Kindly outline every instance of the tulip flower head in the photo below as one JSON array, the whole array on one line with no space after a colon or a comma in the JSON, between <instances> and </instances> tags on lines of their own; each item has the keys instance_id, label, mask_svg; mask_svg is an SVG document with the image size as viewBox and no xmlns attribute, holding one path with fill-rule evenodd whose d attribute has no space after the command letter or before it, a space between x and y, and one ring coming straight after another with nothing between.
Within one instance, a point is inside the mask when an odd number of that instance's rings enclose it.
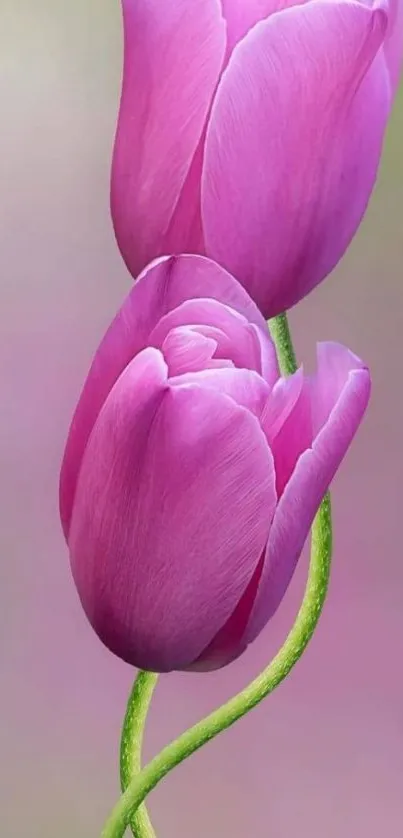
<instances>
[{"instance_id":1,"label":"tulip flower head","mask_svg":"<svg viewBox=\"0 0 403 838\"><path fill-rule=\"evenodd\" d=\"M122 0L124 25L124 65L122 94L112 168L111 205L117 242L129 269L135 277L150 260L165 253L203 253L220 263L242 283L266 317L272 317L296 303L329 274L344 253L360 224L375 182L385 130L399 76L403 41L402 0L377 3L363 0L197 0Z\"/></svg>"},{"instance_id":2,"label":"tulip flower head","mask_svg":"<svg viewBox=\"0 0 403 838\"><path fill-rule=\"evenodd\" d=\"M288 587L315 514L364 414L370 391L369 373L359 359L342 346L330 343L319 345L317 373L307 377L301 369L287 379L279 375L275 350L262 315L241 285L220 266L201 256L183 256L158 259L140 276L99 346L76 410L65 451L60 484L60 508L75 583L88 619L106 646L127 662L150 671L209 670L224 666L242 653L275 613Z\"/></svg>"}]
</instances>

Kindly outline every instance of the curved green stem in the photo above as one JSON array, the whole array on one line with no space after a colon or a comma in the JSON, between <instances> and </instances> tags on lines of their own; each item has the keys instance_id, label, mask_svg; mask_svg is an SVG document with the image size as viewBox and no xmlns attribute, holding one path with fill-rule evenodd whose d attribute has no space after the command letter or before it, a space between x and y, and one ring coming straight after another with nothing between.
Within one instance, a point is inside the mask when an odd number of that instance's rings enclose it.
<instances>
[{"instance_id":1,"label":"curved green stem","mask_svg":"<svg viewBox=\"0 0 403 838\"><path fill-rule=\"evenodd\" d=\"M155 673L139 671L130 695L123 724L120 748L120 780L123 793L131 781L141 770L141 756L144 728L150 703L158 678ZM132 817L130 825L135 838L155 838L155 834L145 805L141 805Z\"/></svg>"},{"instance_id":2,"label":"curved green stem","mask_svg":"<svg viewBox=\"0 0 403 838\"><path fill-rule=\"evenodd\" d=\"M127 788L109 816L102 833L102 838L123 838L126 826L147 795L167 773L214 737L232 725L258 704L284 680L301 656L313 634L319 619L327 593L331 562L332 540L330 495L326 495L317 514L312 529L311 555L307 583L302 604L293 627L280 650L267 668L248 686L225 704L188 730L162 750L140 773L133 777ZM281 370L285 375L295 372L296 362L286 316L282 315L270 323L270 329L277 348Z\"/></svg>"}]
</instances>

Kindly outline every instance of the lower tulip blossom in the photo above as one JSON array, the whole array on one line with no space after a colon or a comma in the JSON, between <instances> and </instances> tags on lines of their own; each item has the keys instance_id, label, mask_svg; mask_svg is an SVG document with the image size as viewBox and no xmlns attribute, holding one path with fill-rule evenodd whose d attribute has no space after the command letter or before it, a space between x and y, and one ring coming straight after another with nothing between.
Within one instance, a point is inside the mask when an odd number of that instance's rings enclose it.
<instances>
[{"instance_id":1,"label":"lower tulip blossom","mask_svg":"<svg viewBox=\"0 0 403 838\"><path fill-rule=\"evenodd\" d=\"M125 661L149 671L210 670L224 666L239 656L273 616L287 590L317 509L365 413L371 387L368 369L348 349L330 342L318 346L317 372L309 377L300 369L288 378L280 377L274 348L262 316L241 285L221 267L204 257L183 255L154 261L140 276L100 344L77 406L66 447L60 482L61 518L70 553L72 572L86 616L105 645Z\"/></svg>"},{"instance_id":2,"label":"lower tulip blossom","mask_svg":"<svg viewBox=\"0 0 403 838\"><path fill-rule=\"evenodd\" d=\"M124 60L122 92L111 177L111 207L117 241L129 270L135 277L151 259L166 253L200 253L218 261L242 283L266 317L271 317L294 305L328 275L346 251L364 215L376 178L385 132L399 78L403 48L403 0L211 0L122 0L124 31Z\"/></svg>"}]
</instances>

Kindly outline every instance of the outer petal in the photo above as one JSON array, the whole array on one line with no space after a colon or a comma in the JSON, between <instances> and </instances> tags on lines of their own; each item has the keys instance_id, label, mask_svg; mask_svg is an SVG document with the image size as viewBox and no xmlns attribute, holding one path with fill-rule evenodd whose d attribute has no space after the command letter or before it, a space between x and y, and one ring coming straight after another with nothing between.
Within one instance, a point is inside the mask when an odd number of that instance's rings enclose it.
<instances>
[{"instance_id":1,"label":"outer petal","mask_svg":"<svg viewBox=\"0 0 403 838\"><path fill-rule=\"evenodd\" d=\"M76 483L83 453L97 416L114 383L131 359L146 346L151 332L161 318L177 306L189 299L210 296L236 310L257 326L266 350L266 366L272 369L272 378L276 378L277 364L274 346L269 337L265 321L256 306L239 283L221 267L212 261L200 256L180 256L163 258L151 264L138 279L100 344L83 389L72 423L63 461L60 483L60 510L64 532L67 537Z\"/></svg>"},{"instance_id":2,"label":"outer petal","mask_svg":"<svg viewBox=\"0 0 403 838\"><path fill-rule=\"evenodd\" d=\"M334 345L321 347L318 356L318 374L312 382L312 399L313 413L319 416L318 405L321 401L328 405L331 389L334 397L332 408L314 440L312 448L302 454L279 502L269 537L264 565L258 591L246 631L245 639L248 643L253 640L276 611L290 582L316 512L362 420L370 396L370 376L368 371L354 355L342 347Z\"/></svg>"},{"instance_id":3,"label":"outer petal","mask_svg":"<svg viewBox=\"0 0 403 838\"><path fill-rule=\"evenodd\" d=\"M191 671L211 671L227 665L240 656L246 649L248 644L245 638L245 630L251 613L263 567L264 557L264 552L241 599L228 620L198 658L187 668Z\"/></svg>"},{"instance_id":4,"label":"outer petal","mask_svg":"<svg viewBox=\"0 0 403 838\"><path fill-rule=\"evenodd\" d=\"M201 186L206 128L206 124L193 159L165 237L165 252L178 253L182 252L204 254L205 250L201 214Z\"/></svg>"},{"instance_id":5,"label":"outer petal","mask_svg":"<svg viewBox=\"0 0 403 838\"><path fill-rule=\"evenodd\" d=\"M309 379L311 401L312 429L313 438L316 438L323 427L327 422L335 405L341 397L347 382L351 373L364 369L365 375L368 376L368 372L359 357L344 346L335 342L322 342L317 345L317 373Z\"/></svg>"},{"instance_id":6,"label":"outer petal","mask_svg":"<svg viewBox=\"0 0 403 838\"><path fill-rule=\"evenodd\" d=\"M122 0L124 25L124 64L122 93L112 168L111 207L117 241L128 268L135 277L152 258L171 251L168 230L203 130L223 61L226 39L219 0L126 0ZM180 251L187 249L183 240Z\"/></svg>"},{"instance_id":7,"label":"outer petal","mask_svg":"<svg viewBox=\"0 0 403 838\"><path fill-rule=\"evenodd\" d=\"M229 56L235 46L248 32L256 23L269 17L271 14L289 6L298 5L292 0L221 0L224 15L227 25L227 56Z\"/></svg>"},{"instance_id":8,"label":"outer petal","mask_svg":"<svg viewBox=\"0 0 403 838\"><path fill-rule=\"evenodd\" d=\"M129 365L112 390L99 416L85 452L75 500L69 542L74 577L84 609L97 634L110 649L132 665L161 672L185 667L198 657L233 612L257 566L266 541L275 505L274 474L271 454L256 418L224 395L197 387L175 387L167 391L154 414L143 406L144 387L138 372L143 353Z\"/></svg>"},{"instance_id":9,"label":"outer petal","mask_svg":"<svg viewBox=\"0 0 403 838\"><path fill-rule=\"evenodd\" d=\"M266 316L272 316L294 304L326 276L343 254L360 221L374 183L389 106L390 94L385 64L382 55L360 87L383 40L387 23L385 11L344 0L313 0L304 5L288 9L256 25L236 47L217 90L207 133L202 188L202 215L207 253L229 269L245 286Z\"/></svg>"}]
</instances>

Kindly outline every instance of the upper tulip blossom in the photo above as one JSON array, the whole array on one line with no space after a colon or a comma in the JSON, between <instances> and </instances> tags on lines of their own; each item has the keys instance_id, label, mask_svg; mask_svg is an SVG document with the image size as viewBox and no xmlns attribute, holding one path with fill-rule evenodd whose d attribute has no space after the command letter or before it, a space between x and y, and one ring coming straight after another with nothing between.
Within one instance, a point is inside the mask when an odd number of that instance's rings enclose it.
<instances>
[{"instance_id":1,"label":"upper tulip blossom","mask_svg":"<svg viewBox=\"0 0 403 838\"><path fill-rule=\"evenodd\" d=\"M73 575L85 612L102 641L122 659L147 670L214 669L234 660L258 634L276 610L288 586L318 506L359 425L369 398L369 372L351 352L337 344L319 345L317 374L310 378L300 371L286 380L279 376L275 352L261 315L240 284L216 264L200 256L180 256L158 260L148 267L131 291L99 347L79 401L70 432L62 468L60 490L61 516L70 552Z\"/></svg>"},{"instance_id":2,"label":"upper tulip blossom","mask_svg":"<svg viewBox=\"0 0 403 838\"><path fill-rule=\"evenodd\" d=\"M151 259L166 253L190 252L205 254L223 265L242 283L267 318L293 306L330 272L347 248L364 214L376 177L384 133L398 78L403 37L400 0L379 4L361 0L224 0L122 0L124 21L124 66L122 95L112 168L111 206L117 241L129 269L135 277Z\"/></svg>"}]
</instances>

